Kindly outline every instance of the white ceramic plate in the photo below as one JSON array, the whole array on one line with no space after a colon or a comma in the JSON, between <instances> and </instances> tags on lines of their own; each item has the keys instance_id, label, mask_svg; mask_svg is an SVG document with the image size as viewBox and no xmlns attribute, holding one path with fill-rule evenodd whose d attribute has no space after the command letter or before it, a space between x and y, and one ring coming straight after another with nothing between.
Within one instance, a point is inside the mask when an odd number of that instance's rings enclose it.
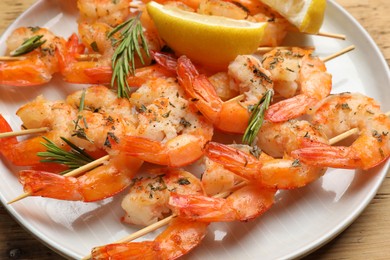
<instances>
[{"instance_id":1,"label":"white ceramic plate","mask_svg":"<svg viewBox=\"0 0 390 260\"><path fill-rule=\"evenodd\" d=\"M191 259L283 259L299 257L317 248L327 242L347 227L363 210L375 195L389 168L389 161L379 167L366 172L346 170L329 170L325 176L307 187L277 194L275 206L258 220L247 223L216 223L211 225L203 244L185 257ZM31 197L6 207L13 216L26 228L47 245L66 257L78 259L90 253L92 247L109 243L118 240L135 231L133 227L122 224L119 220L122 214L119 203L124 193L113 198L96 203L69 202ZM312 45L316 46L316 53L323 57L331 54L351 44L356 45L356 50L327 63L328 70L333 74L334 93L345 91L360 92L377 99L383 106L383 111L390 111L390 104L384 99L390 96L390 79L388 67L374 42L359 24L346 12L334 2L329 1L323 31L340 33L347 35L347 41L318 37L293 35L288 39L291 43ZM40 0L12 24L0 39L0 54L5 52L5 39L15 27L36 25L49 28L55 33L67 37L76 30L76 1L48 1ZM0 111L16 130L20 127L20 121L14 114L19 106L42 94L51 99L60 99L72 91L82 87L69 85L55 78L50 84L36 88L8 88L0 87ZM15 176L16 169L2 160L0 167L2 178L0 185L0 194L3 204L22 193L22 188ZM144 238L151 239L157 233L153 233Z\"/></svg>"}]
</instances>

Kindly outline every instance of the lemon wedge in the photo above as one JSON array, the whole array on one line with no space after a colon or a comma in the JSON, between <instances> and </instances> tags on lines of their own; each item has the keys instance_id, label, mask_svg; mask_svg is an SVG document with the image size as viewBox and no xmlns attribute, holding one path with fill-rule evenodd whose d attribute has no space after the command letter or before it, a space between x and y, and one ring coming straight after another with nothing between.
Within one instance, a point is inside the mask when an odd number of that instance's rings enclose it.
<instances>
[{"instance_id":1,"label":"lemon wedge","mask_svg":"<svg viewBox=\"0 0 390 260\"><path fill-rule=\"evenodd\" d=\"M147 4L147 10L155 24L158 32L160 36L173 51L178 55L185 55L194 62L214 69L222 69L226 68L229 62L235 59L236 55L254 53L258 47L262 39L267 23L256 23L243 20L236 20L224 17L203 15L178 9L174 7L167 7L152 1Z\"/></svg>"},{"instance_id":2,"label":"lemon wedge","mask_svg":"<svg viewBox=\"0 0 390 260\"><path fill-rule=\"evenodd\" d=\"M297 27L299 31L307 33L314 34L318 33L322 25L324 18L326 6L326 0L260 0L264 3L269 6L276 11L281 15L287 19L290 23Z\"/></svg>"}]
</instances>

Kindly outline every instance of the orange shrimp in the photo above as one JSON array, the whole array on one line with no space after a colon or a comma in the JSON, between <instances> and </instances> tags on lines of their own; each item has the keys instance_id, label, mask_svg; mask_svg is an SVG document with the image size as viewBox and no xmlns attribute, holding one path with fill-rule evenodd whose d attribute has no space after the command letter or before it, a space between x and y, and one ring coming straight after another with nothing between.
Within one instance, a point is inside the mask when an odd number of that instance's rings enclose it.
<instances>
[{"instance_id":1,"label":"orange shrimp","mask_svg":"<svg viewBox=\"0 0 390 260\"><path fill-rule=\"evenodd\" d=\"M40 96L33 101L23 106L17 111L17 115L21 118L24 128L29 129L44 127L49 127L49 131L43 134L43 135L20 141L15 137L4 138L0 139L0 150L3 156L9 161L15 165L20 166L32 166L40 163L41 157L37 156L37 153L46 151L46 148L41 144L44 140L42 136L46 137L56 144L61 147L67 148L66 142L62 141L61 136L67 138L69 137L73 127L70 123L76 117L77 111L64 102L62 101L49 101ZM1 116L1 132L8 132L13 130Z\"/></svg>"},{"instance_id":2,"label":"orange shrimp","mask_svg":"<svg viewBox=\"0 0 390 260\"><path fill-rule=\"evenodd\" d=\"M180 167L191 163L200 158L203 154L203 146L211 139L213 132L212 126L193 108L188 100L184 97L184 92L177 83L175 78L158 78L153 80L149 81L132 94L130 99L138 110L138 118L139 122L135 136L128 135L122 138L121 143L115 148L127 154L149 162L172 167Z\"/></svg>"},{"instance_id":3,"label":"orange shrimp","mask_svg":"<svg viewBox=\"0 0 390 260\"><path fill-rule=\"evenodd\" d=\"M24 191L33 196L39 196L53 198L63 200L74 200L87 202L91 202L104 199L113 196L130 185L132 179L142 165L142 161L137 159L126 156L113 153L108 153L111 155L109 161L77 178L75 177L63 176L48 172L28 170L19 171L19 179L24 187Z\"/></svg>"},{"instance_id":4,"label":"orange shrimp","mask_svg":"<svg viewBox=\"0 0 390 260\"><path fill-rule=\"evenodd\" d=\"M179 57L177 67L179 83L182 85L186 92L192 99L195 105L199 110L209 121L213 123L214 127L222 131L232 133L244 133L247 127L250 115L248 107L257 103L268 89L272 89L272 81L269 77L269 73L261 67L260 62L255 57L247 55L243 55L237 57L229 66L229 72L240 92L244 94L244 100L240 101L234 100L223 102L218 96L214 87L209 80L204 74L199 74L197 70L190 60L186 56Z\"/></svg>"},{"instance_id":5,"label":"orange shrimp","mask_svg":"<svg viewBox=\"0 0 390 260\"><path fill-rule=\"evenodd\" d=\"M385 161L390 155L390 143L389 139L390 125L390 121L388 117L380 111L380 105L373 99L358 93L340 93L342 94L332 95L325 99L315 108L312 121L323 128L325 133L330 137L338 135L348 130L356 127L359 131L357 139L349 146L331 146L320 143L294 151L292 155L305 163L318 167L324 167L349 168L353 169L360 168L366 170L376 166Z\"/></svg>"},{"instance_id":6,"label":"orange shrimp","mask_svg":"<svg viewBox=\"0 0 390 260\"><path fill-rule=\"evenodd\" d=\"M272 79L275 85L275 91L287 98L272 105L267 110L265 118L270 121L275 122L280 122L295 118L308 113L313 106L330 94L332 86L332 76L326 70L325 64L317 57L311 56L311 51L294 48L291 50L285 50L275 49L265 55L263 61L264 67L270 71Z\"/></svg>"},{"instance_id":7,"label":"orange shrimp","mask_svg":"<svg viewBox=\"0 0 390 260\"><path fill-rule=\"evenodd\" d=\"M161 259L176 259L186 254L200 243L205 236L207 232L208 223L189 220L178 218L174 218L166 230L156 237L155 241L149 241L111 244L94 248L92 251L92 259L146 259L150 260Z\"/></svg>"},{"instance_id":8,"label":"orange shrimp","mask_svg":"<svg viewBox=\"0 0 390 260\"><path fill-rule=\"evenodd\" d=\"M255 184L245 186L234 192L230 196L225 199L221 198L213 198L205 196L195 195L183 195L175 194L170 197L169 204L180 217L192 220L206 222L214 222L243 221L247 221L255 218L261 215L269 209L274 204L274 196L277 189L273 188L262 188Z\"/></svg>"},{"instance_id":9,"label":"orange shrimp","mask_svg":"<svg viewBox=\"0 0 390 260\"><path fill-rule=\"evenodd\" d=\"M25 40L34 36L42 35L41 41L46 41L41 46L28 53L23 55L23 59L15 61L0 61L0 85L21 86L31 86L40 85L49 82L51 79L53 74L59 71L59 53L64 51L65 41L63 38L56 36L51 32L45 28L33 27L20 27L12 32L7 41L7 46L9 51L16 50Z\"/></svg>"},{"instance_id":10,"label":"orange shrimp","mask_svg":"<svg viewBox=\"0 0 390 260\"><path fill-rule=\"evenodd\" d=\"M259 153L258 158L248 152L244 152L229 146L212 142L210 142L206 148L206 155L212 160L224 166L226 169L251 182L253 181L264 187L283 189L292 189L304 186L316 180L324 174L325 169L307 165L293 158L289 154L285 154L282 158L274 158L263 152ZM300 146L311 145L304 141L306 139L310 140L308 137L300 136L297 142ZM249 150L250 152L255 154L256 151ZM284 138L279 139L283 140Z\"/></svg>"}]
</instances>

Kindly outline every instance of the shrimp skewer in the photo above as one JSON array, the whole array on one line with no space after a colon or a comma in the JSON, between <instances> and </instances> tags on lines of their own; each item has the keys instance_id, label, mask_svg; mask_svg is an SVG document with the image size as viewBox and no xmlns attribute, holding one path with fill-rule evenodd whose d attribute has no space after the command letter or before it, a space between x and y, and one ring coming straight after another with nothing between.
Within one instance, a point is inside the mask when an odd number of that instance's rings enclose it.
<instances>
[{"instance_id":1,"label":"shrimp skewer","mask_svg":"<svg viewBox=\"0 0 390 260\"><path fill-rule=\"evenodd\" d=\"M12 32L12 33L7 40L7 46L10 51L15 49L21 45L25 40L27 38L40 35L42 36L41 40L45 41L42 45L30 52L21 56L24 59L18 60L0 61L0 85L21 86L32 86L44 84L50 81L54 73L59 72L59 53L63 52L65 47L65 41L63 38L56 36L47 29L36 27L20 27Z\"/></svg>"},{"instance_id":2,"label":"shrimp skewer","mask_svg":"<svg viewBox=\"0 0 390 260\"><path fill-rule=\"evenodd\" d=\"M255 151L248 151L244 152L229 146L212 142L208 144L205 150L207 156L212 160L220 164L228 170L233 172L244 179L252 181L263 187L283 189L292 189L304 186L322 176L325 171L323 168L310 166L299 162L291 157L291 152L306 145L310 145L310 142L321 143L328 143L325 135L307 121L290 121L278 123L265 122L259 132L258 137L257 146L264 151L259 154L257 158L249 153L255 154Z\"/></svg>"},{"instance_id":3,"label":"shrimp skewer","mask_svg":"<svg viewBox=\"0 0 390 260\"><path fill-rule=\"evenodd\" d=\"M168 212L168 199L175 194L197 194L199 195L204 193L200 180L188 172L178 169L164 169L153 171L153 174L164 174L150 178L136 179L134 184L122 202L122 206L127 212L124 220L129 223L147 225L154 222L161 217L161 213ZM127 243L125 242L112 244L94 248L92 252L92 259L121 258L140 257L148 259L175 259L185 254L198 245L206 234L208 223L188 220L180 218L174 218L166 230L156 237L154 241L148 241Z\"/></svg>"},{"instance_id":4,"label":"shrimp skewer","mask_svg":"<svg viewBox=\"0 0 390 260\"><path fill-rule=\"evenodd\" d=\"M131 184L131 180L144 161L135 158L129 157L115 150L110 148L111 144L117 142L124 133L131 133L134 129L134 119L131 112L132 108L128 100L117 98L113 92L102 86L88 88L84 103L86 110L81 111L77 114L84 119L77 123L71 120L73 127L60 132L58 135L67 135L68 139L73 143L98 157L109 154L109 158L100 166L87 172L82 176L77 178L73 177L61 176L50 172L31 170L24 170L19 173L20 180L24 187L26 193L36 196L42 196L60 199L71 200L94 201L103 199L114 195ZM68 96L66 105L76 110L82 95L82 90ZM71 135L76 124L78 128L83 130L83 139L78 134ZM14 142L16 139L4 139L9 142ZM35 152L31 152L29 156L35 155ZM6 151L1 151L8 156ZM40 137L36 137L31 140L35 140ZM45 148L41 144L40 149ZM38 157L35 163L39 163ZM30 141L28 140L22 142L22 143Z\"/></svg>"},{"instance_id":5,"label":"shrimp skewer","mask_svg":"<svg viewBox=\"0 0 390 260\"><path fill-rule=\"evenodd\" d=\"M293 48L290 50L275 49L265 54L262 61L263 66L271 72L271 77L273 81L275 91L283 97L287 99L278 102L270 106L265 115L266 120L274 122L280 122L299 117L310 112L312 107L330 94L332 86L332 76L326 71L325 62L330 60L354 49L353 45L322 59L312 56L312 50L308 50L297 48Z\"/></svg>"},{"instance_id":6,"label":"shrimp skewer","mask_svg":"<svg viewBox=\"0 0 390 260\"><path fill-rule=\"evenodd\" d=\"M325 133L330 137L337 135L347 130L355 127L359 129L359 137L349 146L331 146L319 144L297 150L293 152L293 156L306 163L312 165L322 167L353 168L351 169L360 168L366 170L376 166L386 160L390 155L390 143L389 139L390 125L390 121L387 115L383 114L380 110L380 106L373 99L360 94L343 93L336 95L332 95L322 101L315 109L312 121L315 124L321 125Z\"/></svg>"},{"instance_id":7,"label":"shrimp skewer","mask_svg":"<svg viewBox=\"0 0 390 260\"><path fill-rule=\"evenodd\" d=\"M162 232L154 241L149 241L126 243L116 243L103 246L92 249L92 259L128 259L132 258L149 259L176 259L182 255L186 254L200 243L206 234L208 223L201 222L197 222L180 218L175 218L170 223L167 229Z\"/></svg>"}]
</instances>

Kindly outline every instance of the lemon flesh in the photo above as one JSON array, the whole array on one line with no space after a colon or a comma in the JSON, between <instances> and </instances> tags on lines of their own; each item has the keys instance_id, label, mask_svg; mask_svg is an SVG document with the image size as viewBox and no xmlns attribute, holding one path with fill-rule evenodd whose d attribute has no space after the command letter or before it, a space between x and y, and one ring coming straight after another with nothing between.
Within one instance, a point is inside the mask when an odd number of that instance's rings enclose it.
<instances>
[{"instance_id":1,"label":"lemon flesh","mask_svg":"<svg viewBox=\"0 0 390 260\"><path fill-rule=\"evenodd\" d=\"M269 6L276 11L281 15L287 19L290 23L297 27L299 31L307 33L314 34L318 33L322 25L324 19L326 6L326 0L260 0L264 3Z\"/></svg>"},{"instance_id":2,"label":"lemon flesh","mask_svg":"<svg viewBox=\"0 0 390 260\"><path fill-rule=\"evenodd\" d=\"M178 9L174 7L166 7L155 2L149 2L147 5L147 10L155 24L158 32L160 36L173 51L178 55L185 55L194 62L214 69L225 69L230 61L233 61L237 55L254 53L258 47L262 39L267 23L256 23L243 20L236 20L224 17L203 15Z\"/></svg>"}]
</instances>

